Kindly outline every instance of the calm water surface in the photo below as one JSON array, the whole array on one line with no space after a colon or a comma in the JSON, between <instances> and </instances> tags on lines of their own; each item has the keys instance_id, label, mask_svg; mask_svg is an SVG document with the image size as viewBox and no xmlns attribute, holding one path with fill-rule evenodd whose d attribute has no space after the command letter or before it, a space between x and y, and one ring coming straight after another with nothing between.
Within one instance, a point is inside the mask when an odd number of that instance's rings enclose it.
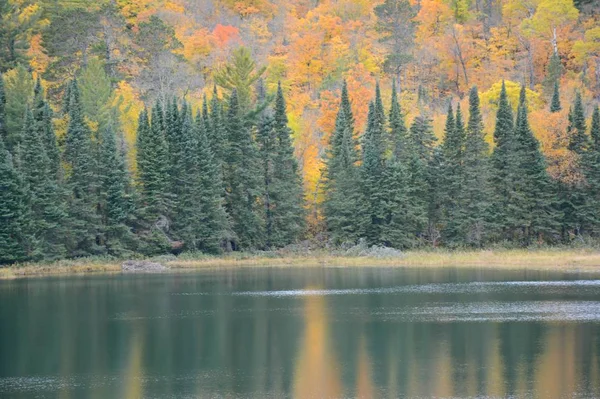
<instances>
[{"instance_id":1,"label":"calm water surface","mask_svg":"<svg viewBox=\"0 0 600 399\"><path fill-rule=\"evenodd\" d=\"M33 279L0 282L0 398L294 398L501 397L586 398L600 397L600 276L542 272L409 269L295 269L261 269L157 275L129 275Z\"/></svg>"}]
</instances>

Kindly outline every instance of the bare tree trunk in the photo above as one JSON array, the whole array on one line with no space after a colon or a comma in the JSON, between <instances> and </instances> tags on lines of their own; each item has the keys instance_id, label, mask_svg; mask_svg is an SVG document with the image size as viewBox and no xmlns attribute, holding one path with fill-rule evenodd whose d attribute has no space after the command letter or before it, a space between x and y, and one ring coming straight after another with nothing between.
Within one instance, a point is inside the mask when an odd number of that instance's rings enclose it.
<instances>
[{"instance_id":1,"label":"bare tree trunk","mask_svg":"<svg viewBox=\"0 0 600 399\"><path fill-rule=\"evenodd\" d=\"M455 45L455 53L457 56L460 62L465 80L466 85L467 87L469 86L469 82L467 73L465 60L464 60L461 48L456 34L456 31L453 27L452 31L452 35Z\"/></svg>"}]
</instances>

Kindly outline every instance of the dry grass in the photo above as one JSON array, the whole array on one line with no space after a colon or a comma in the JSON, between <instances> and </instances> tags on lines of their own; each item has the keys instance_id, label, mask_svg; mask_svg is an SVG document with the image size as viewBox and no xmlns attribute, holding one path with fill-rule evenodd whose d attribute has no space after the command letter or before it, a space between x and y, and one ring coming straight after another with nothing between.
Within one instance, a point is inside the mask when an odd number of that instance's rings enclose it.
<instances>
[{"instance_id":1,"label":"dry grass","mask_svg":"<svg viewBox=\"0 0 600 399\"><path fill-rule=\"evenodd\" d=\"M407 251L402 258L383 258L344 256L323 252L314 252L306 254L280 255L271 253L261 254L238 254L215 257L203 256L194 257L189 255L163 261L165 265L176 270L219 269L245 267L292 267L296 266L311 267L446 267L461 267L495 269L524 269L600 272L600 251L588 249L537 249L533 250L435 251ZM0 279L7 279L32 276L49 275L66 275L96 273L119 273L121 260L105 260L83 259L44 264L23 264L0 269Z\"/></svg>"}]
</instances>

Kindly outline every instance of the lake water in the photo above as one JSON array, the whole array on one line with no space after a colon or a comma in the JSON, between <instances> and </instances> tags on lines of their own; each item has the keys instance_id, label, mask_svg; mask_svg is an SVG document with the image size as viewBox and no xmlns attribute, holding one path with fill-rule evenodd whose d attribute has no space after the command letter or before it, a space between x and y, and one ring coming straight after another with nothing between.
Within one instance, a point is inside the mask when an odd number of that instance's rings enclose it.
<instances>
[{"instance_id":1,"label":"lake water","mask_svg":"<svg viewBox=\"0 0 600 399\"><path fill-rule=\"evenodd\" d=\"M0 282L0 398L307 398L488 397L600 398L600 276L528 271L483 271L459 269L319 268L272 268L151 275L125 275L30 279Z\"/></svg>"}]
</instances>

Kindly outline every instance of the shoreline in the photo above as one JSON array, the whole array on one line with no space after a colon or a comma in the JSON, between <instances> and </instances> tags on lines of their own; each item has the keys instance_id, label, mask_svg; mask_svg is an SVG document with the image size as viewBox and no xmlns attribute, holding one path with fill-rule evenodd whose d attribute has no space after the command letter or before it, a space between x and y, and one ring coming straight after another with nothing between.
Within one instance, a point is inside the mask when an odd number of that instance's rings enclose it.
<instances>
[{"instance_id":1,"label":"shoreline","mask_svg":"<svg viewBox=\"0 0 600 399\"><path fill-rule=\"evenodd\" d=\"M600 251L595 249L522 249L516 250L503 249L499 250L458 251L440 250L435 251L417 250L405 252L402 257L393 257L383 258L346 255L322 251L318 251L301 254L266 253L252 254L238 253L219 256L193 255L183 255L179 257L149 258L148 260L158 262L170 268L172 272L213 269L226 269L250 267L385 267L410 268L418 267L427 268L472 268L506 270L519 269L600 273ZM32 263L18 264L0 268L0 280L46 276L59 276L121 273L121 265L124 259L81 258L83 259L63 260L51 263Z\"/></svg>"}]
</instances>

